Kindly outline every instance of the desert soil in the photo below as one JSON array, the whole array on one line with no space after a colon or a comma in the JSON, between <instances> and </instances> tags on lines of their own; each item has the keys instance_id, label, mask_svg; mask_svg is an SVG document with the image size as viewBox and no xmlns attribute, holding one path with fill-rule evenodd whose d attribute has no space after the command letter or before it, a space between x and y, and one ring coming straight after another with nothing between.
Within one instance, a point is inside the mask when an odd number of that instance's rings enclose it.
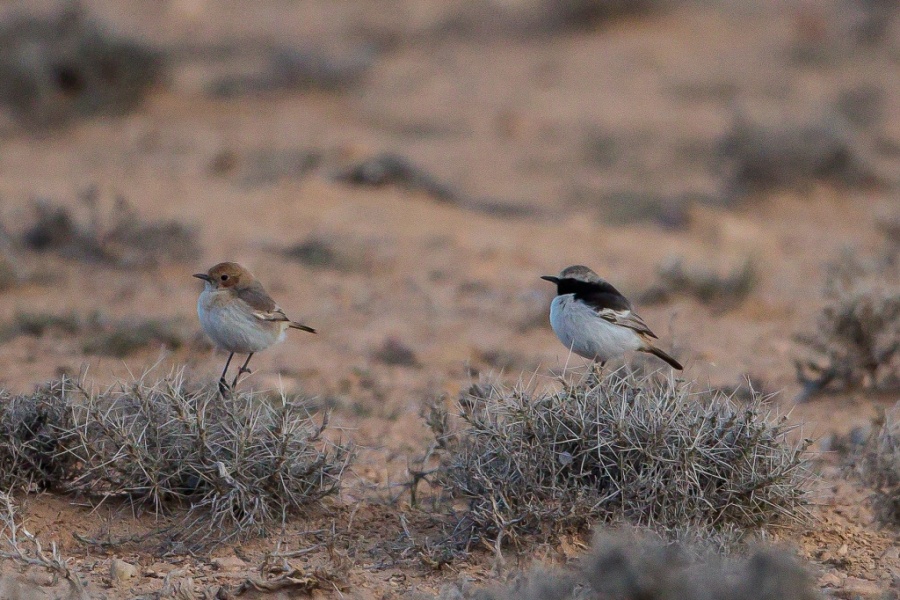
<instances>
[{"instance_id":1,"label":"desert soil","mask_svg":"<svg viewBox=\"0 0 900 600\"><path fill-rule=\"evenodd\" d=\"M27 522L38 536L57 542L97 597L124 598L159 590L168 571L181 569L201 589L250 577L268 550L313 547L334 530L336 542L289 561L307 574L341 573L315 594L331 597L385 598L435 590L463 575L487 583L529 556L500 564L487 550L435 570L404 542L405 529L422 542L437 533L428 512L412 509L396 484L408 478L407 466L429 443L419 409L428 398L454 395L491 370L510 382L522 377L551 378L568 360L545 319L552 291L539 277L571 264L587 264L635 298L655 283L657 267L674 255L724 272L750 257L758 271L758 284L739 305L720 309L683 296L640 308L641 315L686 367L683 376L703 386L733 386L750 376L808 437L819 438L863 425L898 398L861 392L829 394L798 406L793 360L805 352L794 335L815 330L826 269L845 248L871 254L885 244L876 223L898 215L899 154L872 149L900 144L900 92L896 44L848 51L840 20L829 3L691 3L582 30L524 31L485 18L459 19L456 28L441 24L464 11L466 2L395 0L382 2L276 1L173 0L165 2L90 0L83 4L120 31L177 52L167 82L137 111L121 118L84 121L62 130L34 136L10 121L4 126L0 159L0 217L11 230L30 219L34 198L48 198L83 214L78 194L94 185L107 206L120 194L146 219L172 219L196 227L202 251L195 259L130 269L30 253L25 267L44 276L2 293L0 323L24 310L180 320L195 334L198 284L190 275L226 258L249 266L291 317L319 328L319 336L299 334L255 357L247 388L298 391L328 400L334 422L360 451L341 496L309 519L289 523L284 534L216 550L213 561L206 557L161 558L135 544L114 548L84 545L72 536L136 535L154 526L152 518L95 509L47 494L27 499ZM864 84L883 89L883 117L873 129L854 132L862 154L887 178L883 186L860 190L821 183L754 196L740 203L694 202L675 225L655 219L619 225L594 199L619 192L716 199L723 186L714 168L716 142L732 125L737 104L758 118L798 118L830 111L841 91ZM808 530L772 534L810 560L822 586L843 597L884 593L900 575L896 530L879 527L868 503L869 490L838 468L839 459L826 452L816 457L815 522ZM183 48L216 44L305 46L348 57L368 43L381 48L361 82L342 91L280 90L221 98L206 93L214 72L243 67L244 61L193 56ZM99 387L152 370L151 377L184 367L189 378L213 381L225 356L196 345L173 353L152 347L121 359L86 357L77 338L18 336L0 345L0 386L22 393L63 372L83 372ZM471 201L447 202L399 186L357 187L333 179L336 169L381 151L402 155ZM314 268L286 258L281 250L309 239L329 240L346 255L342 268ZM254 175L262 155L316 152L322 161L303 175L288 171ZM791 52L807 39L809 22L820 23L813 41L836 55L823 63L803 64ZM384 365L374 353L390 338L414 351L416 365ZM114 585L107 573L113 556L139 566L136 578ZM537 551L542 559L573 555L583 539ZM601 138L611 145L611 156L599 161L591 143Z\"/></svg>"}]
</instances>

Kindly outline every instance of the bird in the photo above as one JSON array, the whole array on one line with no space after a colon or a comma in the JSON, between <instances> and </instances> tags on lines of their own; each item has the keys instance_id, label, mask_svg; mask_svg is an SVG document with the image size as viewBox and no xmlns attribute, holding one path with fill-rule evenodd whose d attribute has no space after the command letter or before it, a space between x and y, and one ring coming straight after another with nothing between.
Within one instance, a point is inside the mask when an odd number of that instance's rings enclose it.
<instances>
[{"instance_id":1,"label":"bird","mask_svg":"<svg viewBox=\"0 0 900 600\"><path fill-rule=\"evenodd\" d=\"M601 367L609 360L620 357L628 351L637 351L651 354L661 359L677 370L684 369L678 361L655 345L657 337L634 311L632 303L612 285L600 277L591 269L581 264L564 268L558 276L544 276L540 278L557 285L557 296L553 299L550 309L550 323L559 340L575 354L590 360L599 362Z\"/></svg>"},{"instance_id":2,"label":"bird","mask_svg":"<svg viewBox=\"0 0 900 600\"><path fill-rule=\"evenodd\" d=\"M202 328L216 346L230 353L219 381L219 391L224 396L228 390L234 390L241 375L250 372L248 365L253 355L284 339L287 329L296 329L315 334L315 329L289 319L283 311L249 270L235 262L220 262L203 273L197 273L192 276L204 281L204 287L198 298L197 311ZM229 388L225 378L234 354L248 354L247 359L240 368Z\"/></svg>"}]
</instances>

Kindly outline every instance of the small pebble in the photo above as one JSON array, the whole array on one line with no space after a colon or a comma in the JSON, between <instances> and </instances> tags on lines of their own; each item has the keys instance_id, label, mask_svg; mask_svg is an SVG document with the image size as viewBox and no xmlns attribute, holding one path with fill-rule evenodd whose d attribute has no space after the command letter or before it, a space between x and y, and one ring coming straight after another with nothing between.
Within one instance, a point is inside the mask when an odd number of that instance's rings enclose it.
<instances>
[{"instance_id":1,"label":"small pebble","mask_svg":"<svg viewBox=\"0 0 900 600\"><path fill-rule=\"evenodd\" d=\"M110 576L112 583L116 584L123 583L132 579L137 575L137 567L129 563L119 559L113 559L110 564Z\"/></svg>"},{"instance_id":2,"label":"small pebble","mask_svg":"<svg viewBox=\"0 0 900 600\"><path fill-rule=\"evenodd\" d=\"M226 557L215 558L211 561L214 567L219 570L230 571L243 569L247 567L247 563L238 557L232 556Z\"/></svg>"}]
</instances>

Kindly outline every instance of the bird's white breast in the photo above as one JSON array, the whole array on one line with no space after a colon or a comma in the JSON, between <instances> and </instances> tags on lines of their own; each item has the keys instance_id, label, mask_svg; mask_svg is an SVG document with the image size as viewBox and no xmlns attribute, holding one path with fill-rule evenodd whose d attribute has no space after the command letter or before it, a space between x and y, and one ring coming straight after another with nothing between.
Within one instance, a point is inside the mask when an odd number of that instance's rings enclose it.
<instances>
[{"instance_id":1,"label":"bird's white breast","mask_svg":"<svg viewBox=\"0 0 900 600\"><path fill-rule=\"evenodd\" d=\"M582 302L575 299L574 294L558 295L551 303L550 312L550 320L552 328L561 342L575 354L592 360L596 359L603 362L622 356L625 352L640 349L643 345L641 338L634 330L610 322L598 316L594 309Z\"/></svg>"},{"instance_id":2,"label":"bird's white breast","mask_svg":"<svg viewBox=\"0 0 900 600\"><path fill-rule=\"evenodd\" d=\"M229 292L204 289L198 299L198 315L202 328L217 346L229 352L248 353L258 352L284 339L288 323L280 322L264 321L254 316L249 306L233 297Z\"/></svg>"}]
</instances>

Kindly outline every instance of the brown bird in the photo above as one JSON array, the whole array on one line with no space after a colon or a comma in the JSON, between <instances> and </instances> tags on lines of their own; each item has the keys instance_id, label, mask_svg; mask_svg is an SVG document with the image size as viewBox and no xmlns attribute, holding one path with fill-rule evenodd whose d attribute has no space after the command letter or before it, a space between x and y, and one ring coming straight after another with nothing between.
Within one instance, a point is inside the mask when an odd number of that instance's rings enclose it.
<instances>
[{"instance_id":1,"label":"brown bird","mask_svg":"<svg viewBox=\"0 0 900 600\"><path fill-rule=\"evenodd\" d=\"M203 329L216 345L230 353L219 381L220 392L224 395L228 389L225 378L231 361L235 353L248 354L246 361L235 376L230 388L234 390L241 375L250 372L248 365L254 353L261 351L284 339L289 328L315 333L315 329L289 319L249 270L234 262L221 262L205 272L192 275L204 281L204 288L198 299L197 309L200 322Z\"/></svg>"}]
</instances>

